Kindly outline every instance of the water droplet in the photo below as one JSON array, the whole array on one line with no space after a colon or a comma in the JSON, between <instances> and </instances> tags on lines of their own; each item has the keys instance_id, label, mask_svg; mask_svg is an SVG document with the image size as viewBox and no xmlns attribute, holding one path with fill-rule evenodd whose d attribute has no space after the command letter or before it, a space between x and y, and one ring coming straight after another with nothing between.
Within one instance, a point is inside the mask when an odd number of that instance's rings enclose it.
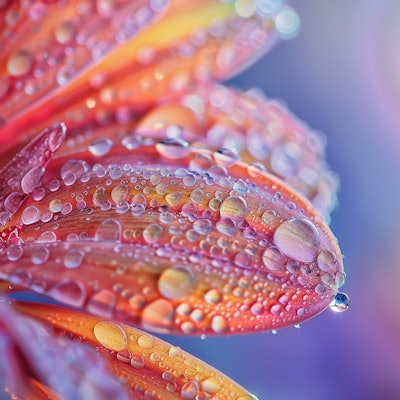
<instances>
[{"instance_id":1,"label":"water droplet","mask_svg":"<svg viewBox=\"0 0 400 400\"><path fill-rule=\"evenodd\" d=\"M121 326L116 323L107 321L101 321L96 324L93 329L94 335L101 345L110 350L119 352L127 348L128 344L128 339L126 333Z\"/></svg>"},{"instance_id":2,"label":"water droplet","mask_svg":"<svg viewBox=\"0 0 400 400\"><path fill-rule=\"evenodd\" d=\"M7 257L10 261L16 261L20 259L22 257L23 253L23 249L21 245L12 245L7 247L7 253L6 251Z\"/></svg>"},{"instance_id":3,"label":"water droplet","mask_svg":"<svg viewBox=\"0 0 400 400\"><path fill-rule=\"evenodd\" d=\"M83 260L85 253L82 251L74 249L71 249L65 254L64 259L64 266L67 268L71 269L78 268L81 264Z\"/></svg>"},{"instance_id":4,"label":"water droplet","mask_svg":"<svg viewBox=\"0 0 400 400\"><path fill-rule=\"evenodd\" d=\"M216 377L210 377L202 381L200 385L201 390L205 392L213 394L216 393L222 389L223 385L223 383L221 379L215 376Z\"/></svg>"},{"instance_id":5,"label":"water droplet","mask_svg":"<svg viewBox=\"0 0 400 400\"><path fill-rule=\"evenodd\" d=\"M168 138L163 140L156 144L156 148L159 153L164 156L171 159L180 159L186 157L190 154L190 150L189 143L180 138Z\"/></svg>"},{"instance_id":6,"label":"water droplet","mask_svg":"<svg viewBox=\"0 0 400 400\"><path fill-rule=\"evenodd\" d=\"M43 264L47 262L50 256L50 252L48 248L46 247L38 247L34 249L33 249L32 253L31 260L33 264L39 265Z\"/></svg>"},{"instance_id":7,"label":"water droplet","mask_svg":"<svg viewBox=\"0 0 400 400\"><path fill-rule=\"evenodd\" d=\"M21 188L24 193L27 194L31 193L35 189L40 185L41 179L44 173L44 169L40 167L35 167L28 171L22 179L21 182Z\"/></svg>"},{"instance_id":8,"label":"water droplet","mask_svg":"<svg viewBox=\"0 0 400 400\"><path fill-rule=\"evenodd\" d=\"M84 287L81 282L72 280L63 280L55 285L47 294L56 300L73 307L81 308L85 302L86 296L86 292Z\"/></svg>"},{"instance_id":9,"label":"water droplet","mask_svg":"<svg viewBox=\"0 0 400 400\"><path fill-rule=\"evenodd\" d=\"M262 222L267 225L270 225L274 223L276 218L276 212L273 210L268 210L264 212L261 218L262 218Z\"/></svg>"},{"instance_id":10,"label":"water droplet","mask_svg":"<svg viewBox=\"0 0 400 400\"><path fill-rule=\"evenodd\" d=\"M161 295L168 299L175 300L181 299L186 297L190 295L195 291L196 285L195 277L190 271L185 268L181 267L175 267L173 268L169 268L163 271L158 281L158 289Z\"/></svg>"},{"instance_id":11,"label":"water droplet","mask_svg":"<svg viewBox=\"0 0 400 400\"><path fill-rule=\"evenodd\" d=\"M282 255L281 251L277 248L273 246L274 247L269 247L265 249L262 255L262 261L265 267L273 271L282 270L284 265L285 260Z\"/></svg>"},{"instance_id":12,"label":"water droplet","mask_svg":"<svg viewBox=\"0 0 400 400\"><path fill-rule=\"evenodd\" d=\"M145 328L148 327L148 328L161 333L166 333L172 328L174 321L174 310L172 304L168 301L164 299L159 299L154 301L145 307L142 314L142 323Z\"/></svg>"},{"instance_id":13,"label":"water droplet","mask_svg":"<svg viewBox=\"0 0 400 400\"><path fill-rule=\"evenodd\" d=\"M92 296L88 302L87 306L87 310L91 313L108 318L112 316L115 305L117 300L116 296L113 292L104 289Z\"/></svg>"},{"instance_id":14,"label":"water droplet","mask_svg":"<svg viewBox=\"0 0 400 400\"><path fill-rule=\"evenodd\" d=\"M236 196L230 196L223 201L220 208L220 212L221 218L228 218L234 221L240 221L246 218L248 210L247 204L243 197Z\"/></svg>"},{"instance_id":15,"label":"water droplet","mask_svg":"<svg viewBox=\"0 0 400 400\"><path fill-rule=\"evenodd\" d=\"M214 157L217 163L218 163L227 167L232 166L235 162L239 160L239 155L236 149L221 148L216 152L214 153Z\"/></svg>"},{"instance_id":16,"label":"water droplet","mask_svg":"<svg viewBox=\"0 0 400 400\"><path fill-rule=\"evenodd\" d=\"M153 347L155 343L155 340L153 336L149 334L144 334L140 336L139 336L137 340L139 346L144 349L149 349Z\"/></svg>"},{"instance_id":17,"label":"water droplet","mask_svg":"<svg viewBox=\"0 0 400 400\"><path fill-rule=\"evenodd\" d=\"M306 262L312 262L316 256L320 243L318 231L314 224L310 220L303 218L293 218L282 223L276 230L273 236L273 240L277 247L287 256L299 261Z\"/></svg>"},{"instance_id":18,"label":"water droplet","mask_svg":"<svg viewBox=\"0 0 400 400\"><path fill-rule=\"evenodd\" d=\"M28 206L23 210L22 215L22 221L25 225L29 225L39 221L40 219L40 212L36 206Z\"/></svg>"},{"instance_id":19,"label":"water droplet","mask_svg":"<svg viewBox=\"0 0 400 400\"><path fill-rule=\"evenodd\" d=\"M214 332L217 333L225 333L228 329L229 327L226 318L220 315L215 315L212 319L211 323L211 327Z\"/></svg>"},{"instance_id":20,"label":"water droplet","mask_svg":"<svg viewBox=\"0 0 400 400\"><path fill-rule=\"evenodd\" d=\"M92 143L88 148L90 152L94 155L99 157L102 156L106 155L111 149L113 145L113 141L110 139L106 138L102 138Z\"/></svg>"},{"instance_id":21,"label":"water droplet","mask_svg":"<svg viewBox=\"0 0 400 400\"><path fill-rule=\"evenodd\" d=\"M72 22L68 21L64 21L58 25L55 29L55 37L57 41L61 44L66 44L72 41L75 35L75 28Z\"/></svg>"},{"instance_id":22,"label":"water droplet","mask_svg":"<svg viewBox=\"0 0 400 400\"><path fill-rule=\"evenodd\" d=\"M95 239L99 241L120 241L121 239L121 225L117 220L111 219L107 219L100 223L98 227L96 232Z\"/></svg>"},{"instance_id":23,"label":"water droplet","mask_svg":"<svg viewBox=\"0 0 400 400\"><path fill-rule=\"evenodd\" d=\"M219 232L228 236L234 236L236 232L236 228L235 224L232 220L228 218L226 218L219 220L216 224L216 228Z\"/></svg>"},{"instance_id":24,"label":"water droplet","mask_svg":"<svg viewBox=\"0 0 400 400\"><path fill-rule=\"evenodd\" d=\"M163 229L160 225L156 224L149 224L143 231L143 237L145 241L149 244L153 244L157 242L160 238L163 231Z\"/></svg>"},{"instance_id":25,"label":"water droplet","mask_svg":"<svg viewBox=\"0 0 400 400\"><path fill-rule=\"evenodd\" d=\"M144 368L145 365L145 361L143 356L139 354L132 354L132 356L130 362L131 366L137 369L139 369ZM141 346L141 347L145 348L142 346ZM140 337L139 338L140 340Z\"/></svg>"},{"instance_id":26,"label":"water droplet","mask_svg":"<svg viewBox=\"0 0 400 400\"><path fill-rule=\"evenodd\" d=\"M217 304L222 301L222 293L217 289L213 288L208 291L207 292L204 296L205 301L210 304Z\"/></svg>"},{"instance_id":27,"label":"water droplet","mask_svg":"<svg viewBox=\"0 0 400 400\"><path fill-rule=\"evenodd\" d=\"M33 62L32 55L28 51L24 50L20 50L13 54L9 59L7 63L7 70L10 76L19 77L27 74L31 70Z\"/></svg>"},{"instance_id":28,"label":"water droplet","mask_svg":"<svg viewBox=\"0 0 400 400\"><path fill-rule=\"evenodd\" d=\"M169 206L173 207L178 206L182 198L182 192L176 191L169 193L165 196L165 200Z\"/></svg>"},{"instance_id":29,"label":"water droplet","mask_svg":"<svg viewBox=\"0 0 400 400\"><path fill-rule=\"evenodd\" d=\"M335 312L342 312L346 311L349 308L350 302L349 296L344 293L338 292L335 296L330 304L330 309Z\"/></svg>"},{"instance_id":30,"label":"water droplet","mask_svg":"<svg viewBox=\"0 0 400 400\"><path fill-rule=\"evenodd\" d=\"M191 400L195 399L198 393L199 387L198 382L196 381L189 381L182 386L181 393L182 398L186 400Z\"/></svg>"},{"instance_id":31,"label":"water droplet","mask_svg":"<svg viewBox=\"0 0 400 400\"><path fill-rule=\"evenodd\" d=\"M325 272L336 271L337 259L335 254L328 250L323 250L318 253L317 260L317 264L319 269Z\"/></svg>"}]
</instances>

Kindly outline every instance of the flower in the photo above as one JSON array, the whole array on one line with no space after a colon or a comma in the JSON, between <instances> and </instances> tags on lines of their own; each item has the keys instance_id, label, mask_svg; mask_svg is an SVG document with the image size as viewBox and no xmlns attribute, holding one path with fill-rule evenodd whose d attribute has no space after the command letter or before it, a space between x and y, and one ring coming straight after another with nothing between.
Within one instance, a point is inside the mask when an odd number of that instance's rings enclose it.
<instances>
[{"instance_id":1,"label":"flower","mask_svg":"<svg viewBox=\"0 0 400 400\"><path fill-rule=\"evenodd\" d=\"M275 22L281 9L266 9L261 1L162 1L81 1L0 2L1 17L6 22L0 40L0 122L3 166L0 170L0 277L7 283L2 292L24 288L50 297L64 306L2 301L0 308L0 339L13 368L0 374L7 393L16 397L115 398L253 399L252 395L215 370L180 350L130 325L161 333L222 335L271 330L297 324L316 315L332 303L336 311L347 307L348 299L338 291L344 280L341 252L326 222L334 203L337 179L324 162L322 140L280 105L254 90L244 93L217 84L260 56L273 43ZM79 345L76 340L98 349L98 355ZM112 379L105 370L114 374L119 382Z\"/></svg>"}]
</instances>

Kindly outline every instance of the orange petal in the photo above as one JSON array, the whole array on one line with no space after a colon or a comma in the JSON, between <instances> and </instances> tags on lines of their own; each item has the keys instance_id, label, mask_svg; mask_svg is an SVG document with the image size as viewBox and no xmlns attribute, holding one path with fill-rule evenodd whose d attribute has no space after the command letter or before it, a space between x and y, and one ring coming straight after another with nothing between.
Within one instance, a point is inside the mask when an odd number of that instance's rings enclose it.
<instances>
[{"instance_id":1,"label":"orange petal","mask_svg":"<svg viewBox=\"0 0 400 400\"><path fill-rule=\"evenodd\" d=\"M25 87L28 77L32 80L31 84L39 88L32 93L32 89L18 97L10 93L4 94L3 128L0 138L5 146L16 139L11 132L19 132L20 136L31 135L35 126L41 127L41 122L46 118L50 124L54 115L65 112L66 118L59 118L69 125L69 121L79 117L83 111L91 115L91 111L86 109L86 102L101 104L114 108L128 106L134 110L143 109L174 93L178 93L194 83L227 78L264 53L274 40L274 14L262 15L249 3L250 8L245 12L237 4L206 0L195 2L175 0L170 5L162 18L139 33L135 24L134 35L125 37L124 30L129 29L124 24L120 14L126 11L124 7L112 16L110 32L104 29L91 33L94 38L92 47L78 43L70 46L63 44L54 45L53 27L45 29L48 24L61 24L56 14L52 23L46 21L42 34L50 43L48 47L59 51L64 59L55 68L47 66L39 78L33 79L28 73L14 78L21 81L18 86ZM82 23L82 30L87 25L101 29L105 19L89 12L83 16L90 19L90 24ZM117 25L123 38L120 43L96 37L102 32L112 36ZM33 37L32 44L26 43L24 48L32 52L38 39ZM98 46L101 61L91 59ZM23 118L13 121L21 111L25 111ZM144 1L130 6L139 8ZM51 91L58 94L54 97L48 96ZM146 22L152 19L145 12ZM78 31L75 42L83 33ZM71 54L69 59L69 53L65 56L66 46ZM84 18L78 15L74 19ZM10 80L7 74L4 79ZM40 99L41 103L34 104Z\"/></svg>"},{"instance_id":2,"label":"orange petal","mask_svg":"<svg viewBox=\"0 0 400 400\"><path fill-rule=\"evenodd\" d=\"M9 125L1 135L2 146L13 140L12 132L20 132L21 124L31 129L27 123L27 112L33 109L33 119L44 118L48 115L45 108L36 108L45 100L61 91L80 75L97 63L125 41L129 39L160 15L164 9L166 2L160 1L158 3L142 0L132 2L116 1L81 2L77 0L70 0L62 3L35 1L26 3L10 2L0 10L0 19L2 26L0 41L0 126ZM11 129L10 123L20 117L23 119ZM50 99L50 107L53 108L54 102Z\"/></svg>"},{"instance_id":3,"label":"orange petal","mask_svg":"<svg viewBox=\"0 0 400 400\"><path fill-rule=\"evenodd\" d=\"M71 339L86 343L97 349L108 360L108 368L116 377L127 385L133 398L138 400L151 398L163 400L205 398L225 399L230 398L244 400L257 400L254 396L232 381L220 372L182 350L140 330L122 323L103 319L85 314L74 310L41 304L23 303L17 303L16 308L25 315L30 316L52 325L56 330Z\"/></svg>"},{"instance_id":4,"label":"orange petal","mask_svg":"<svg viewBox=\"0 0 400 400\"><path fill-rule=\"evenodd\" d=\"M3 364L4 368L0 371L0 387L13 398L28 399L52 399L56 400L60 398L71 399L87 398L106 399L110 398L123 400L128 398L124 389L116 379L108 373L104 361L89 347L77 342L61 337L54 336L52 330L48 325L25 317L15 312L15 308L4 299L0 299L0 342L2 349Z\"/></svg>"},{"instance_id":5,"label":"orange petal","mask_svg":"<svg viewBox=\"0 0 400 400\"><path fill-rule=\"evenodd\" d=\"M129 150L129 137L117 142L96 143L99 147L77 150L70 156L56 158L44 180L45 186L32 194L8 224L20 227L20 244L9 244L0 255L1 264L0 278L48 295L73 306L85 308L92 313L137 323L155 331L195 334L209 333L216 334L276 329L301 322L319 313L328 306L344 279L342 259L335 237L308 201L281 181L259 168L216 153L193 149L179 139L168 139L154 145L145 141L140 146Z\"/></svg>"}]
</instances>

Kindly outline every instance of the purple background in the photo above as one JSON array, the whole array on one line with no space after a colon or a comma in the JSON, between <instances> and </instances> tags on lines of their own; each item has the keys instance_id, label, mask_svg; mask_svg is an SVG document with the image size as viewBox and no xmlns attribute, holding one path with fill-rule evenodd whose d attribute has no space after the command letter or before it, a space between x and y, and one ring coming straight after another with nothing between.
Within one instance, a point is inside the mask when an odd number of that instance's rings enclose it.
<instances>
[{"instance_id":1,"label":"purple background","mask_svg":"<svg viewBox=\"0 0 400 400\"><path fill-rule=\"evenodd\" d=\"M274 334L259 334L237 337L199 339L168 337L171 342L177 344L218 368L257 395L260 399L299 400L400 400L400 179L400 2L396 0L367 0L359 1L337 0L304 0L292 3L302 19L302 28L297 38L281 42L258 63L228 83L244 89L256 86L261 87L268 97L283 98L292 111L314 128L326 133L328 162L341 178L339 204L332 216L331 226L339 240L344 255L348 280L342 288L351 298L351 308L344 314L335 314L329 310L298 329L288 328Z\"/></svg>"}]
</instances>

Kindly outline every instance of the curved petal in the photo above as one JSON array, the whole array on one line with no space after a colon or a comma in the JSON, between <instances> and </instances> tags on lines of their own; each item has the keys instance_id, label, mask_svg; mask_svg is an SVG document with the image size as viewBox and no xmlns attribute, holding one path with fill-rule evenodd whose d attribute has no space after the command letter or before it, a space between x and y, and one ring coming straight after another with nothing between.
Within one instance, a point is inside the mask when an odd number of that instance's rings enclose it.
<instances>
[{"instance_id":1,"label":"curved petal","mask_svg":"<svg viewBox=\"0 0 400 400\"><path fill-rule=\"evenodd\" d=\"M174 93L178 93L194 83L224 79L238 71L265 52L274 41L274 13L262 15L251 1L246 12L233 2L203 0L195 2L176 0L171 2L164 16L139 33L136 19L128 15L125 20L121 18L127 5L113 15L110 27L120 30L115 36L122 35L121 44L115 38L104 40L95 36L109 29L88 33L74 32L73 41L74 47L63 44L52 45L56 40L52 30L44 29L43 35L52 42L48 47L58 49L62 58L54 68L47 66L37 79L27 73L12 79L9 90L3 97L4 106L2 113L3 125L0 140L3 146L10 146L17 138L12 136L12 132L20 132L20 138L33 135L35 126L68 108L79 110L77 117L87 108L85 102L120 106L129 101L132 108L141 110ZM90 23L81 25L84 31L90 28L100 29L108 20L86 9L83 17L90 18ZM157 2L150 2L146 13L138 7L148 3L144 1L132 3L145 24L152 19L148 16ZM18 87L24 87L29 76L36 90L26 90L18 96L9 92ZM72 30L82 17L78 13L70 24ZM58 91L57 96L48 99L43 103L50 90ZM21 109L25 110L23 117L14 121ZM56 15L52 24L61 23ZM13 83L13 79L23 80L17 85ZM91 39L80 43L79 37ZM36 103L36 98L41 100L40 109ZM107 35L116 34L112 28ZM8 60L5 53L3 64ZM93 62L93 53L98 54ZM7 73L3 79L9 81ZM107 55L112 48L112 56ZM71 119L71 111L66 118ZM31 50L28 42L25 47ZM78 107L83 102L84 107Z\"/></svg>"},{"instance_id":2,"label":"curved petal","mask_svg":"<svg viewBox=\"0 0 400 400\"><path fill-rule=\"evenodd\" d=\"M3 298L0 302L0 344L3 350L2 355L8 361L1 364L7 367L0 369L0 383L7 393L13 398L46 399L50 398L81 399L93 398L100 399L127 399L127 396L117 379L109 375L104 362L93 350L82 344L61 337L55 338L47 326L17 314L12 307Z\"/></svg>"},{"instance_id":3,"label":"curved petal","mask_svg":"<svg viewBox=\"0 0 400 400\"><path fill-rule=\"evenodd\" d=\"M7 124L41 103L50 95L57 93L83 73L109 54L122 43L135 35L163 11L167 1L152 2L145 0L131 2L117 1L82 2L75 0L71 0L60 3L36 1L30 2L7 2L0 11L0 18L3 27L0 38L0 91L1 125ZM2 140L8 139L3 135ZM152 3L157 3L156 8Z\"/></svg>"},{"instance_id":4,"label":"curved petal","mask_svg":"<svg viewBox=\"0 0 400 400\"><path fill-rule=\"evenodd\" d=\"M344 278L341 255L334 236L309 202L278 179L258 168L224 155L190 148L182 139L168 139L154 145L146 142L130 151L129 139L123 138L120 143L97 143L95 148L73 152L74 160L68 155L55 159L42 187L28 199L6 227L19 226L21 244L9 244L0 255L2 266L0 278L47 294L70 305L87 308L90 312L140 324L155 331L186 333L238 333L257 330L270 330L298 323L320 312L330 304Z\"/></svg>"},{"instance_id":5,"label":"curved petal","mask_svg":"<svg viewBox=\"0 0 400 400\"><path fill-rule=\"evenodd\" d=\"M59 149L65 137L65 126L62 124L57 124L45 130L33 140L19 153L7 163L4 167L0 169L0 227L5 225L11 218L14 213L19 209L22 203L27 196L40 186L41 180L46 167L56 151ZM6 241L10 242L10 236L15 235L15 230L7 232L3 231L0 237L0 248L2 242Z\"/></svg>"},{"instance_id":6,"label":"curved petal","mask_svg":"<svg viewBox=\"0 0 400 400\"><path fill-rule=\"evenodd\" d=\"M107 320L82 313L74 310L41 304L23 303L17 303L16 308L25 315L38 319L53 326L56 332L61 333L73 340L78 340L95 348L107 359L108 369L129 388L132 398L138 400L151 398L164 400L206 398L223 399L231 398L243 400L257 400L251 394L218 371L179 348L138 329L119 322Z\"/></svg>"}]
</instances>

